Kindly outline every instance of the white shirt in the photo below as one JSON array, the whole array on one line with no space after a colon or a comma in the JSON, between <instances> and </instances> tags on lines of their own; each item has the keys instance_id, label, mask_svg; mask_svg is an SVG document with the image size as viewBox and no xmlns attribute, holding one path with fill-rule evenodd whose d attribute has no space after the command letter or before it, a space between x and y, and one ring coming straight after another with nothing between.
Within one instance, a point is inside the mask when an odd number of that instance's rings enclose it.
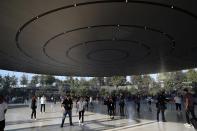
<instances>
[{"instance_id":1,"label":"white shirt","mask_svg":"<svg viewBox=\"0 0 197 131\"><path fill-rule=\"evenodd\" d=\"M41 97L40 102L41 100L41 104L45 104L46 102L46 98L45 97Z\"/></svg>"},{"instance_id":2,"label":"white shirt","mask_svg":"<svg viewBox=\"0 0 197 131\"><path fill-rule=\"evenodd\" d=\"M90 104L92 101L92 97L90 97Z\"/></svg>"},{"instance_id":3,"label":"white shirt","mask_svg":"<svg viewBox=\"0 0 197 131\"><path fill-rule=\"evenodd\" d=\"M77 103L77 107L78 111L81 111L85 109L86 103L85 101L78 101Z\"/></svg>"},{"instance_id":4,"label":"white shirt","mask_svg":"<svg viewBox=\"0 0 197 131\"><path fill-rule=\"evenodd\" d=\"M7 107L7 103L4 102L0 104L0 121L6 120L5 119L5 115L4 111L6 110L8 106Z\"/></svg>"},{"instance_id":5,"label":"white shirt","mask_svg":"<svg viewBox=\"0 0 197 131\"><path fill-rule=\"evenodd\" d=\"M181 98L177 96L175 96L174 99L175 103L181 104Z\"/></svg>"}]
</instances>

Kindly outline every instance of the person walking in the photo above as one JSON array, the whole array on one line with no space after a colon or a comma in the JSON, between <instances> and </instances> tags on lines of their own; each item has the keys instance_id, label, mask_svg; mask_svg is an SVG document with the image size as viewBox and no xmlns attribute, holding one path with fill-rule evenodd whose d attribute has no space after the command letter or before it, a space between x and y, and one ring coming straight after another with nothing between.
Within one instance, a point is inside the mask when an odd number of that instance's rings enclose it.
<instances>
[{"instance_id":1,"label":"person walking","mask_svg":"<svg viewBox=\"0 0 197 131\"><path fill-rule=\"evenodd\" d=\"M35 120L36 120L36 111L37 105L36 96L34 96L32 97L31 106L32 111L31 115L31 119L33 119L33 115Z\"/></svg>"},{"instance_id":2,"label":"person walking","mask_svg":"<svg viewBox=\"0 0 197 131\"><path fill-rule=\"evenodd\" d=\"M107 96L104 100L104 105L108 106L107 107L107 113L109 116L110 112L109 106L110 104L109 105L110 96Z\"/></svg>"},{"instance_id":3,"label":"person walking","mask_svg":"<svg viewBox=\"0 0 197 131\"><path fill-rule=\"evenodd\" d=\"M86 104L86 102L82 96L78 102L77 101L77 106L76 106L77 108L77 112L79 112L79 125L83 125L84 123L84 116ZM82 122L81 120L82 118Z\"/></svg>"},{"instance_id":4,"label":"person walking","mask_svg":"<svg viewBox=\"0 0 197 131\"><path fill-rule=\"evenodd\" d=\"M41 106L41 110L40 110L42 114L42 111L45 112L45 107L46 101L46 97L43 95L40 99ZM44 109L44 110L43 111L43 109Z\"/></svg>"},{"instance_id":5,"label":"person walking","mask_svg":"<svg viewBox=\"0 0 197 131\"><path fill-rule=\"evenodd\" d=\"M64 107L64 111L62 119L61 128L63 127L65 119L68 113L69 116L69 120L70 124L71 127L73 125L72 120L72 114L73 102L69 94L68 96L66 96L62 103L61 107Z\"/></svg>"},{"instance_id":6,"label":"person walking","mask_svg":"<svg viewBox=\"0 0 197 131\"><path fill-rule=\"evenodd\" d=\"M5 115L7 110L7 106L8 108L6 101L5 103L4 98L1 94L0 96L0 131L4 131L5 125Z\"/></svg>"},{"instance_id":7,"label":"person walking","mask_svg":"<svg viewBox=\"0 0 197 131\"><path fill-rule=\"evenodd\" d=\"M185 125L187 127L192 127L191 119L189 117L190 113L191 115L193 120L196 121L197 121L194 111L194 100L192 95L188 90L186 87L184 90L185 95L184 96L185 109L186 115L186 119L187 123L183 125Z\"/></svg>"},{"instance_id":8,"label":"person walking","mask_svg":"<svg viewBox=\"0 0 197 131\"><path fill-rule=\"evenodd\" d=\"M164 113L166 109L166 101L165 92L163 91L161 92L160 92L158 96L156 105L157 109L157 120L159 123L159 115L161 111L162 117L162 121L165 122L166 122L165 116Z\"/></svg>"}]
</instances>

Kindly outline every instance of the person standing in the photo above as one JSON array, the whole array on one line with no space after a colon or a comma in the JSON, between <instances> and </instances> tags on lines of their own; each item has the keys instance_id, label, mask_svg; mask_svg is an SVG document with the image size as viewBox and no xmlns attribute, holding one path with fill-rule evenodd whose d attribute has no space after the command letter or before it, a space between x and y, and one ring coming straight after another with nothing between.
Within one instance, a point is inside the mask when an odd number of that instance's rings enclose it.
<instances>
[{"instance_id":1,"label":"person standing","mask_svg":"<svg viewBox=\"0 0 197 131\"><path fill-rule=\"evenodd\" d=\"M88 112L89 104L89 96L86 96L86 101L87 105L86 103L87 110Z\"/></svg>"},{"instance_id":2,"label":"person standing","mask_svg":"<svg viewBox=\"0 0 197 131\"><path fill-rule=\"evenodd\" d=\"M189 92L187 88L185 88L184 91L185 94L184 99L185 106L186 118L187 123L185 124L184 125L188 127L189 127L193 126L191 125L191 121L189 117L190 113L192 117L193 120L194 118L195 122L197 120L194 112L194 100L192 94L190 93Z\"/></svg>"},{"instance_id":3,"label":"person standing","mask_svg":"<svg viewBox=\"0 0 197 131\"><path fill-rule=\"evenodd\" d=\"M45 107L46 101L46 97L43 95L40 100L41 106L41 114L43 110L44 113L45 111ZM44 111L43 109L44 107Z\"/></svg>"},{"instance_id":4,"label":"person standing","mask_svg":"<svg viewBox=\"0 0 197 131\"><path fill-rule=\"evenodd\" d=\"M92 112L94 108L93 102L93 99L91 95L89 98L90 108Z\"/></svg>"},{"instance_id":5,"label":"person standing","mask_svg":"<svg viewBox=\"0 0 197 131\"><path fill-rule=\"evenodd\" d=\"M114 94L112 98L112 99L114 107L114 116L116 113L116 104L117 98Z\"/></svg>"},{"instance_id":6,"label":"person standing","mask_svg":"<svg viewBox=\"0 0 197 131\"><path fill-rule=\"evenodd\" d=\"M176 111L179 111L180 113L181 109L181 98L179 94L178 94L174 97L174 101L176 106Z\"/></svg>"},{"instance_id":7,"label":"person standing","mask_svg":"<svg viewBox=\"0 0 197 131\"><path fill-rule=\"evenodd\" d=\"M124 116L125 115L124 110L125 105L125 101L123 95L122 97L121 95L119 104L120 108L120 116Z\"/></svg>"},{"instance_id":8,"label":"person standing","mask_svg":"<svg viewBox=\"0 0 197 131\"><path fill-rule=\"evenodd\" d=\"M152 106L151 108L152 101L152 97L150 96L147 97L148 107L149 111L152 112Z\"/></svg>"},{"instance_id":9,"label":"person standing","mask_svg":"<svg viewBox=\"0 0 197 131\"><path fill-rule=\"evenodd\" d=\"M109 104L108 102L109 106L109 114L111 119L114 119L115 111L115 107L114 102L111 96L109 99Z\"/></svg>"},{"instance_id":10,"label":"person standing","mask_svg":"<svg viewBox=\"0 0 197 131\"><path fill-rule=\"evenodd\" d=\"M32 111L31 115L31 119L33 119L33 115L35 120L36 120L36 111L37 105L36 96L33 96L32 98L31 107Z\"/></svg>"},{"instance_id":11,"label":"person standing","mask_svg":"<svg viewBox=\"0 0 197 131\"><path fill-rule=\"evenodd\" d=\"M79 101L77 103L77 112L79 112L79 126L80 124L83 125L84 121L84 115L86 103L84 99L81 97ZM82 118L82 122L81 120Z\"/></svg>"},{"instance_id":12,"label":"person standing","mask_svg":"<svg viewBox=\"0 0 197 131\"><path fill-rule=\"evenodd\" d=\"M162 121L165 122L166 122L165 116L164 113L166 109L166 101L165 92L163 91L160 93L159 94L157 100L156 106L157 108L157 120L159 123L159 115L161 111L162 117Z\"/></svg>"},{"instance_id":13,"label":"person standing","mask_svg":"<svg viewBox=\"0 0 197 131\"><path fill-rule=\"evenodd\" d=\"M107 113L109 116L110 112L109 105L110 96L107 96L104 101L104 105L107 105Z\"/></svg>"},{"instance_id":14,"label":"person standing","mask_svg":"<svg viewBox=\"0 0 197 131\"><path fill-rule=\"evenodd\" d=\"M73 102L70 96L66 96L64 100L63 101L61 106L64 107L64 111L62 120L61 127L63 127L65 119L68 113L69 116L69 120L70 124L71 127L73 125L72 120L72 114Z\"/></svg>"},{"instance_id":15,"label":"person standing","mask_svg":"<svg viewBox=\"0 0 197 131\"><path fill-rule=\"evenodd\" d=\"M90 96L89 99L90 104L92 105L93 103L92 104L93 100L92 96Z\"/></svg>"},{"instance_id":16,"label":"person standing","mask_svg":"<svg viewBox=\"0 0 197 131\"><path fill-rule=\"evenodd\" d=\"M135 98L135 103L137 107L137 112L140 113L140 94L138 94Z\"/></svg>"},{"instance_id":17,"label":"person standing","mask_svg":"<svg viewBox=\"0 0 197 131\"><path fill-rule=\"evenodd\" d=\"M56 95L54 98L54 104L56 104Z\"/></svg>"},{"instance_id":18,"label":"person standing","mask_svg":"<svg viewBox=\"0 0 197 131\"><path fill-rule=\"evenodd\" d=\"M8 108L6 101L5 103L4 98L1 94L0 96L0 131L4 131L5 125L5 114L7 110L7 106Z\"/></svg>"}]
</instances>

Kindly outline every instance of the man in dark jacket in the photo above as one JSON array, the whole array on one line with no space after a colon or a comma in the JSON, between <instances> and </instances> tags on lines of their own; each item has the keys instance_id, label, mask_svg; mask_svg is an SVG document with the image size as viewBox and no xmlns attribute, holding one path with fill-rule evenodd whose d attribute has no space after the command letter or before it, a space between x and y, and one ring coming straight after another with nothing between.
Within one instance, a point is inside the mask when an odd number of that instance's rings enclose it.
<instances>
[{"instance_id":1,"label":"man in dark jacket","mask_svg":"<svg viewBox=\"0 0 197 131\"><path fill-rule=\"evenodd\" d=\"M125 101L123 95L122 97L121 95L119 104L120 108L120 115L123 116L125 115L124 111Z\"/></svg>"},{"instance_id":2,"label":"man in dark jacket","mask_svg":"<svg viewBox=\"0 0 197 131\"><path fill-rule=\"evenodd\" d=\"M159 115L161 111L162 115L162 121L165 122L166 122L165 116L164 113L166 109L166 101L167 101L165 96L165 92L163 91L160 93L159 94L157 100L156 106L157 108L157 121L159 121Z\"/></svg>"},{"instance_id":3,"label":"man in dark jacket","mask_svg":"<svg viewBox=\"0 0 197 131\"><path fill-rule=\"evenodd\" d=\"M69 121L71 126L73 125L72 120L72 112L73 102L70 96L66 96L64 100L63 101L61 106L64 107L65 111L64 111L62 120L61 127L63 127L64 122L67 115L68 113L69 117Z\"/></svg>"},{"instance_id":4,"label":"man in dark jacket","mask_svg":"<svg viewBox=\"0 0 197 131\"><path fill-rule=\"evenodd\" d=\"M109 104L108 102L109 106L109 114L111 119L114 119L115 111L114 113L115 107L114 102L111 96L109 99Z\"/></svg>"},{"instance_id":5,"label":"man in dark jacket","mask_svg":"<svg viewBox=\"0 0 197 131\"><path fill-rule=\"evenodd\" d=\"M135 102L137 109L137 113L140 113L140 100L141 102L140 94L137 94L137 96L135 96Z\"/></svg>"}]
</instances>

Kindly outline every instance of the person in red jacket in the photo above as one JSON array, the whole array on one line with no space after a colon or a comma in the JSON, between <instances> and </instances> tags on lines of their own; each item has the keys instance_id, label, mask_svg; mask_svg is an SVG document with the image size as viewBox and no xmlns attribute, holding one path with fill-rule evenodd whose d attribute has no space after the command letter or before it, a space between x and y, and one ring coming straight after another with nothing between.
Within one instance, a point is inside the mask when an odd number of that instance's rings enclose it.
<instances>
[{"instance_id":1,"label":"person in red jacket","mask_svg":"<svg viewBox=\"0 0 197 131\"><path fill-rule=\"evenodd\" d=\"M186 87L184 90L185 95L184 98L185 105L186 119L187 123L185 124L184 125L188 127L192 126L191 123L189 116L191 113L192 119L197 120L194 112L194 100L192 95L188 90Z\"/></svg>"}]
</instances>

